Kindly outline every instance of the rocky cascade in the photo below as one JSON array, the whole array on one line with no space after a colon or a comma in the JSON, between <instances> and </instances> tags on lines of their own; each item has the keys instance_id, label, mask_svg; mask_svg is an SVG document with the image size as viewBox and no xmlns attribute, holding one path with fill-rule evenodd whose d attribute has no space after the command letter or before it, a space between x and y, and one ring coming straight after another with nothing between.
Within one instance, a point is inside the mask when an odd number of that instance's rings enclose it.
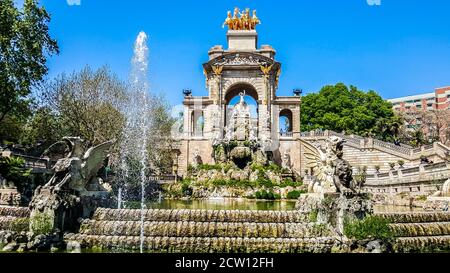
<instances>
[{"instance_id":1,"label":"rocky cascade","mask_svg":"<svg viewBox=\"0 0 450 273\"><path fill-rule=\"evenodd\" d=\"M144 247L149 252L283 252L295 253L300 252L330 252L336 240L327 226L314 223L308 223L301 214L295 211L249 211L227 210L155 210L145 210L144 230L145 240ZM139 245L140 226L140 210L127 210L97 209L92 219L83 221L79 234L66 234L65 239L70 246L75 242L86 248L118 249L137 250Z\"/></svg>"},{"instance_id":2,"label":"rocky cascade","mask_svg":"<svg viewBox=\"0 0 450 273\"><path fill-rule=\"evenodd\" d=\"M15 242L21 243L20 247L24 248L26 240L26 232L28 231L29 221L28 221L30 213L29 209L24 207L8 207L0 206L0 250L7 251L11 251L15 248L8 246L12 241L17 241ZM16 248L19 247L19 244L11 244Z\"/></svg>"},{"instance_id":3,"label":"rocky cascade","mask_svg":"<svg viewBox=\"0 0 450 273\"><path fill-rule=\"evenodd\" d=\"M16 207L0 206L0 217L15 217L22 218L29 217L30 213L29 209L26 207Z\"/></svg>"},{"instance_id":4,"label":"rocky cascade","mask_svg":"<svg viewBox=\"0 0 450 273\"><path fill-rule=\"evenodd\" d=\"M24 207L0 207L0 234L4 234L7 232L11 233L12 232L18 232L22 231L22 229L27 227L28 222L26 221L30 214L29 209ZM2 239L0 237L0 242Z\"/></svg>"},{"instance_id":5,"label":"rocky cascade","mask_svg":"<svg viewBox=\"0 0 450 273\"><path fill-rule=\"evenodd\" d=\"M446 251L450 250L450 213L446 212L425 212L421 213L384 213L379 215L389 220L391 228L395 236L395 241L393 245L393 250L396 252L422 252L429 251L433 252L440 251Z\"/></svg>"}]
</instances>

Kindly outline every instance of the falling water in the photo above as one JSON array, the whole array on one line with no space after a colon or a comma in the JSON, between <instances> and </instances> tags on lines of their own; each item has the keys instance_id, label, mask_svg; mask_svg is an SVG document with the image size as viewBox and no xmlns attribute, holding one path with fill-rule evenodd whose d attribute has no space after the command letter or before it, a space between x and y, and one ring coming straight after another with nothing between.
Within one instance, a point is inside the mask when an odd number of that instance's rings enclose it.
<instances>
[{"instance_id":1,"label":"falling water","mask_svg":"<svg viewBox=\"0 0 450 273\"><path fill-rule=\"evenodd\" d=\"M134 44L134 55L131 62L132 66L130 77L129 99L122 110L126 118L126 125L123 132L123 138L121 150L121 172L123 180L127 184L129 183L140 184L141 192L141 223L140 246L141 254L143 251L143 247L144 237L143 230L145 202L145 187L147 178L146 176L148 160L147 149L147 143L151 119L148 111L150 102L148 78L147 79L148 67L148 57L147 36L144 32L140 32Z\"/></svg>"}]
</instances>

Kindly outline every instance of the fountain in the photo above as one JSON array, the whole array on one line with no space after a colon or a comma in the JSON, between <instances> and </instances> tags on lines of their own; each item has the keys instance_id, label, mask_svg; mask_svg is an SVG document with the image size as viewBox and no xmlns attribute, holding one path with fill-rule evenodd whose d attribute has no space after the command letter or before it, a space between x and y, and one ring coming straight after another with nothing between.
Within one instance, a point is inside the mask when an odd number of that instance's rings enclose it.
<instances>
[{"instance_id":1,"label":"fountain","mask_svg":"<svg viewBox=\"0 0 450 273\"><path fill-rule=\"evenodd\" d=\"M141 31L138 35L134 47L134 55L131 62L132 66L130 77L131 84L129 92L129 101L124 105L123 112L127 120L126 125L123 131L123 139L120 152L121 156L121 179L125 184L125 189L128 183L139 182L141 191L141 207L142 215L141 224L140 247L141 253L143 250L143 239L144 217L143 213L145 206L145 188L147 180L147 168L148 164L147 145L149 130L152 120L149 115L150 97L148 93L149 87L147 76L148 70L148 58L147 35ZM122 195L121 201L125 198Z\"/></svg>"}]
</instances>

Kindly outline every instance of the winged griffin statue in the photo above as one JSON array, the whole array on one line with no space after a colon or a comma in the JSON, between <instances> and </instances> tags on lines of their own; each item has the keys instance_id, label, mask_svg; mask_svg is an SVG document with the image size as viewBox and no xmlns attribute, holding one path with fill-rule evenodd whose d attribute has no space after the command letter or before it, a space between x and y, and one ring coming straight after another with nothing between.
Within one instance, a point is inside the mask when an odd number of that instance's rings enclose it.
<instances>
[{"instance_id":1,"label":"winged griffin statue","mask_svg":"<svg viewBox=\"0 0 450 273\"><path fill-rule=\"evenodd\" d=\"M86 143L80 137L65 137L60 141L50 146L44 154L54 154L65 155L58 159L53 168L54 173L50 180L44 185L37 188L30 204L30 209L33 210L43 211L47 209L55 210L62 206L69 208L79 202L79 198L85 196L93 196L102 193L106 193L110 191L110 187L102 183L101 179L97 177L97 173L102 166L111 146L115 141L109 141L93 147L86 149Z\"/></svg>"},{"instance_id":2,"label":"winged griffin statue","mask_svg":"<svg viewBox=\"0 0 450 273\"><path fill-rule=\"evenodd\" d=\"M305 150L304 154L307 160L306 166L312 169L314 176L314 180L309 186L308 191L311 193L327 193L340 192L344 193L355 192L355 187L352 175L352 169L348 162L342 158L343 156L343 147L345 140L336 136L332 136L326 140L325 148L319 146L315 146L305 141L303 143Z\"/></svg>"},{"instance_id":3,"label":"winged griffin statue","mask_svg":"<svg viewBox=\"0 0 450 273\"><path fill-rule=\"evenodd\" d=\"M93 147L87 149L87 143L78 137L66 137L61 141L56 143L49 147L44 154L55 159L59 158L53 167L54 174L51 178L45 185L37 187L29 206L30 212L30 222L29 229L33 238L33 244L29 246L30 250L36 247L48 246L54 239L62 240L62 234L66 231L74 231L78 229L80 224L80 219L90 217L97 207L109 207L111 200L110 195L111 189L107 189L97 174L102 166L111 146L115 141L108 141ZM45 237L35 237L43 232L41 229L44 224L46 225Z\"/></svg>"},{"instance_id":4,"label":"winged griffin statue","mask_svg":"<svg viewBox=\"0 0 450 273\"><path fill-rule=\"evenodd\" d=\"M67 149L69 152L65 157L58 160L53 168L54 172L53 176L45 186L53 186L58 189L68 189L75 190L79 192L83 192L89 190L99 190L99 178L97 178L97 173L102 166L111 146L113 142L112 140L90 148L85 151L85 143L80 137L65 137L63 140L52 145L48 150L52 150L57 148L57 146L66 145Z\"/></svg>"}]
</instances>

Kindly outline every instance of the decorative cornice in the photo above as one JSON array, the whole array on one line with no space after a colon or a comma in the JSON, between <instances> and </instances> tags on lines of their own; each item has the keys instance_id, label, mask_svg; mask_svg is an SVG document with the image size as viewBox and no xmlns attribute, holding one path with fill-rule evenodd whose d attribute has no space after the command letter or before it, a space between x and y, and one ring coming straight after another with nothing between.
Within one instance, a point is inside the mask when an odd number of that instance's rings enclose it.
<instances>
[{"instance_id":1,"label":"decorative cornice","mask_svg":"<svg viewBox=\"0 0 450 273\"><path fill-rule=\"evenodd\" d=\"M203 65L205 72L209 74L209 73L214 72L213 67L224 67L224 69L231 68L245 67L246 68L250 66L255 68L259 70L261 66L267 67L269 66L273 66L273 71L277 71L281 65L277 62L270 58L257 53L245 52L234 52L228 53L217 57L211 60Z\"/></svg>"}]
</instances>

